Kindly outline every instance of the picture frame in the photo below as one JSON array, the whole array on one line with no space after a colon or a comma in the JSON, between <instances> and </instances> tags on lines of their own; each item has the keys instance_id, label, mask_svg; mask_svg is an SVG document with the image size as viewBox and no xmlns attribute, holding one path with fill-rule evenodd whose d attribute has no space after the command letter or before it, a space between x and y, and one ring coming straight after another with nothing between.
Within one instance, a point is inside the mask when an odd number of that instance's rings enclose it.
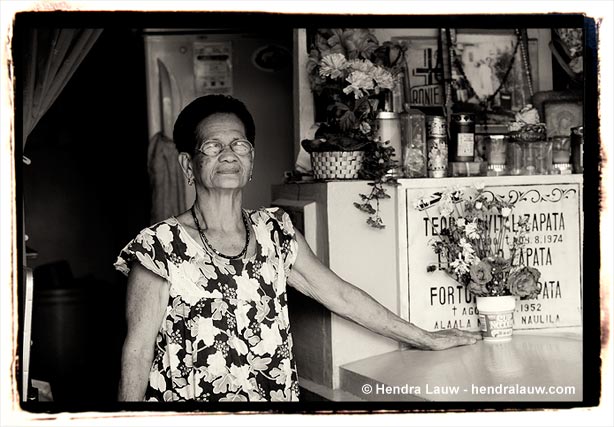
<instances>
[{"instance_id":1,"label":"picture frame","mask_svg":"<svg viewBox=\"0 0 614 427\"><path fill-rule=\"evenodd\" d=\"M544 103L545 121L547 129L547 137L560 136L570 136L572 128L583 125L583 103L579 100L570 100L566 101L549 101Z\"/></svg>"},{"instance_id":2,"label":"picture frame","mask_svg":"<svg viewBox=\"0 0 614 427\"><path fill-rule=\"evenodd\" d=\"M499 89L499 103L502 108L518 111L531 102L531 93L539 90L539 68L537 39L533 38L528 39L527 50L531 73L531 88L522 62L521 47L515 48L518 41L513 29L495 30L458 29L456 35L456 42L453 47L461 58L463 71L469 83L479 98L485 99L494 94ZM499 88L512 59L513 63L506 83Z\"/></svg>"},{"instance_id":3,"label":"picture frame","mask_svg":"<svg viewBox=\"0 0 614 427\"><path fill-rule=\"evenodd\" d=\"M516 42L516 36L513 29L496 30L458 29L456 34L458 54L463 57L463 67L471 82L480 82L479 87L474 87L479 96L484 99L495 92L505 71ZM406 75L405 82L410 106L419 108L444 106L445 98L442 59L439 53L440 44L438 36L402 36L391 38L395 42L405 44ZM507 84L502 88L501 93L509 99L506 106L504 101L499 101L503 108L518 111L531 101L531 95L521 58L520 48L518 47ZM528 55L531 68L532 88L534 92L539 91L539 78L538 41L534 38L528 38ZM473 79L469 76L478 68L475 64L488 58L492 63L492 84L482 87L482 76L475 75ZM501 57L507 54L508 58Z\"/></svg>"},{"instance_id":4,"label":"picture frame","mask_svg":"<svg viewBox=\"0 0 614 427\"><path fill-rule=\"evenodd\" d=\"M439 44L437 36L404 36L402 37L393 37L392 41L396 43L400 43L406 46L405 59L406 72L405 83L408 88L407 93L409 98L408 102L411 107L435 107L444 106L445 98L443 79L443 69L441 63L439 52Z\"/></svg>"},{"instance_id":5,"label":"picture frame","mask_svg":"<svg viewBox=\"0 0 614 427\"><path fill-rule=\"evenodd\" d=\"M571 127L583 126L584 119L583 108L583 103L581 94L571 91L543 91L535 93L532 99L532 103L537 110L542 121L546 124L547 130L547 137L558 136L569 136Z\"/></svg>"}]
</instances>

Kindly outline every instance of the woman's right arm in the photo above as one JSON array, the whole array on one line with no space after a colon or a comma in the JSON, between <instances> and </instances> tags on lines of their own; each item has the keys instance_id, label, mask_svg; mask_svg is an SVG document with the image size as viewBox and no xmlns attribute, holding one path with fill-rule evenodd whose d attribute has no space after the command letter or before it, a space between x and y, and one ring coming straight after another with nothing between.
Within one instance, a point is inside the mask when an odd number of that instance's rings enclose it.
<instances>
[{"instance_id":1,"label":"woman's right arm","mask_svg":"<svg viewBox=\"0 0 614 427\"><path fill-rule=\"evenodd\" d=\"M155 341L164 317L169 295L169 287L166 280L135 262L128 277L126 301L127 334L124 343L122 352L121 373L118 396L118 401L143 401L148 383L149 374L153 361Z\"/></svg>"}]
</instances>

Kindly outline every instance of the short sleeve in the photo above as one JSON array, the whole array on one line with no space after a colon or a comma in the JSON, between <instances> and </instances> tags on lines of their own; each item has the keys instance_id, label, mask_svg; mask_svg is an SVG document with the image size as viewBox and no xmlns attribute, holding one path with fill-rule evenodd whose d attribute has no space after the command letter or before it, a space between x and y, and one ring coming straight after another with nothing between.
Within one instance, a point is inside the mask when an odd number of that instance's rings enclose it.
<instances>
[{"instance_id":1,"label":"short sleeve","mask_svg":"<svg viewBox=\"0 0 614 427\"><path fill-rule=\"evenodd\" d=\"M296 234L294 226L288 213L280 208L274 208L271 213L279 225L280 230L281 230L279 243L281 247L281 255L284 265L285 274L288 275L296 259L298 251L298 243L296 238Z\"/></svg>"},{"instance_id":2,"label":"short sleeve","mask_svg":"<svg viewBox=\"0 0 614 427\"><path fill-rule=\"evenodd\" d=\"M143 230L131 241L122 249L114 265L115 268L127 276L131 269L134 262L139 262L142 266L165 279L169 280L168 255L164 245L158 234L160 227L151 227Z\"/></svg>"}]
</instances>

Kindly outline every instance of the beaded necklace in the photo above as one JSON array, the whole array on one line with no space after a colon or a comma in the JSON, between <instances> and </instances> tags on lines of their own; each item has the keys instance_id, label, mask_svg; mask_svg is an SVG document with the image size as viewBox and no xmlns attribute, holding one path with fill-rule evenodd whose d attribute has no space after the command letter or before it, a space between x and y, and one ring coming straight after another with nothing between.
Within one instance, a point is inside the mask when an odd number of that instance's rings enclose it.
<instances>
[{"instance_id":1,"label":"beaded necklace","mask_svg":"<svg viewBox=\"0 0 614 427\"><path fill-rule=\"evenodd\" d=\"M242 251L238 254L233 256L231 255L226 255L214 248L208 240L205 234L203 229L201 229L199 222L195 213L195 205L192 205L191 212L196 226L202 241L204 245L213 251L217 255L223 258L229 259L231 260L243 258L247 252L249 245L250 237L249 224L245 213L242 209L242 217L246 232L246 242L244 247Z\"/></svg>"}]
</instances>

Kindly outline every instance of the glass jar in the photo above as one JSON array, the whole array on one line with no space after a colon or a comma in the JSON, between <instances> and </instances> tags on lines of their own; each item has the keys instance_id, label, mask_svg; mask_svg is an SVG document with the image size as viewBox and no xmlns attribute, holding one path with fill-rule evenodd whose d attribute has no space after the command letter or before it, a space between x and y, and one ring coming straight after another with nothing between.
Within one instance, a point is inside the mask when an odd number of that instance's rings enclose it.
<instances>
[{"instance_id":1,"label":"glass jar","mask_svg":"<svg viewBox=\"0 0 614 427\"><path fill-rule=\"evenodd\" d=\"M524 165L524 152L523 143L519 141L510 140L506 150L507 164L507 173L511 175L521 175L525 172L523 171Z\"/></svg>"},{"instance_id":2,"label":"glass jar","mask_svg":"<svg viewBox=\"0 0 614 427\"><path fill-rule=\"evenodd\" d=\"M427 177L427 156L425 118L425 114L418 110L411 109L407 112L401 114L401 122L402 144L403 149L402 158L402 168L403 176L412 178Z\"/></svg>"},{"instance_id":3,"label":"glass jar","mask_svg":"<svg viewBox=\"0 0 614 427\"><path fill-rule=\"evenodd\" d=\"M400 176L400 169L402 152L401 133L401 125L399 115L398 113L387 111L383 111L378 113L376 117L377 135L381 142L384 143L389 142L388 146L394 148L394 152L390 159L397 162L397 166L388 171L388 175L396 176Z\"/></svg>"},{"instance_id":4,"label":"glass jar","mask_svg":"<svg viewBox=\"0 0 614 427\"><path fill-rule=\"evenodd\" d=\"M552 141L531 141L523 143L523 175L547 175L551 173L552 169Z\"/></svg>"},{"instance_id":5,"label":"glass jar","mask_svg":"<svg viewBox=\"0 0 614 427\"><path fill-rule=\"evenodd\" d=\"M552 143L553 157L553 163L558 164L566 164L570 162L571 154L571 146L570 137L557 135L550 138Z\"/></svg>"},{"instance_id":6,"label":"glass jar","mask_svg":"<svg viewBox=\"0 0 614 427\"><path fill-rule=\"evenodd\" d=\"M488 170L487 174L490 176L504 175L506 171L506 156L508 143L508 139L506 135L488 135L486 142L486 157L488 165Z\"/></svg>"},{"instance_id":7,"label":"glass jar","mask_svg":"<svg viewBox=\"0 0 614 427\"><path fill-rule=\"evenodd\" d=\"M473 115L465 113L451 114L450 129L449 154L451 162L474 162L475 133L475 121Z\"/></svg>"}]
</instances>

